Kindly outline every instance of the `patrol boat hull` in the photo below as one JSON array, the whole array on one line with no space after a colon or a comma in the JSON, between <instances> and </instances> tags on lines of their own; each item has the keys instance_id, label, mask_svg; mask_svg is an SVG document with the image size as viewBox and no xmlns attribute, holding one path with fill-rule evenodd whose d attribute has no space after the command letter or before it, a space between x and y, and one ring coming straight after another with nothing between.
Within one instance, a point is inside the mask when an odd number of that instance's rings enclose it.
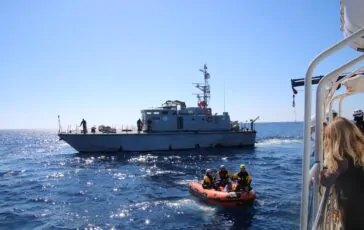
<instances>
[{"instance_id":1,"label":"patrol boat hull","mask_svg":"<svg viewBox=\"0 0 364 230\"><path fill-rule=\"evenodd\" d=\"M250 119L250 128L241 128L238 121L231 121L230 116L227 111L221 114L213 113L211 107L208 107L211 92L209 84L210 75L207 71L207 66L204 64L204 69L200 70L204 75L204 83L194 83L196 87L202 91L203 95L197 95L198 100L197 107L187 107L185 102L178 100L168 100L160 107L141 110L141 117L136 121L138 129L142 133L131 133L124 129L121 130L127 133L115 133L118 131L108 126L100 125L98 131L101 133L96 133L96 127L91 127L91 134L87 128L86 121L82 119L82 134L75 133L71 129L66 132L62 132L59 116L59 137L79 152L114 152L123 151L136 152L191 149L198 148L223 147L237 147L254 146L255 142L256 132L253 125L259 116L255 119Z\"/></svg>"},{"instance_id":2,"label":"patrol boat hull","mask_svg":"<svg viewBox=\"0 0 364 230\"><path fill-rule=\"evenodd\" d=\"M104 152L140 152L153 151L176 150L185 150L199 148L224 147L253 147L255 144L256 131L241 131L237 132L224 132L174 133L157 133L139 134L135 133L131 134L75 134L61 133L57 135L64 141L67 143L77 151L81 153Z\"/></svg>"}]
</instances>

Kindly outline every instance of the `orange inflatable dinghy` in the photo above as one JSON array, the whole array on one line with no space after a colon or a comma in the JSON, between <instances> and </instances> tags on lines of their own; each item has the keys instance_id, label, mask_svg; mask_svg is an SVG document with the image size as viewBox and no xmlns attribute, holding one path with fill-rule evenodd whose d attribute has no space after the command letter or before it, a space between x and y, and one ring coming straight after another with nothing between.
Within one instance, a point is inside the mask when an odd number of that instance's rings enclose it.
<instances>
[{"instance_id":1,"label":"orange inflatable dinghy","mask_svg":"<svg viewBox=\"0 0 364 230\"><path fill-rule=\"evenodd\" d=\"M214 189L205 189L202 187L202 183L198 182L193 182L189 184L189 190L191 194L197 197L210 204L225 206L229 207L230 206L240 206L251 205L255 199L256 197L256 193L253 189L248 192L230 192L218 191ZM234 188L236 187L236 183L233 183L232 187Z\"/></svg>"}]
</instances>

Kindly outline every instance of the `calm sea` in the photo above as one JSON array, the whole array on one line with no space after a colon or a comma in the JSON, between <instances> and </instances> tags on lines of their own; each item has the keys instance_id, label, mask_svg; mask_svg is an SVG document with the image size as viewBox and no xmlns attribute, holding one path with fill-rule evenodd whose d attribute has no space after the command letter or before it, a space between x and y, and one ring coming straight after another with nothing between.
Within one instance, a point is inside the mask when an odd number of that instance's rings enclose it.
<instances>
[{"instance_id":1,"label":"calm sea","mask_svg":"<svg viewBox=\"0 0 364 230\"><path fill-rule=\"evenodd\" d=\"M258 134L256 149L233 149L190 151L173 151L161 154L152 153L107 155L103 154L79 155L65 143L58 140L55 132L23 130L0 130L0 229L159 229L299 229L300 196L301 192L302 134L303 123L266 123L257 125ZM187 184L192 180L201 179L206 168L218 169L219 165L225 164L230 172L237 171L241 163L245 163L253 178L253 186L257 193L257 200L252 208L223 208L204 204L189 194Z\"/></svg>"}]
</instances>

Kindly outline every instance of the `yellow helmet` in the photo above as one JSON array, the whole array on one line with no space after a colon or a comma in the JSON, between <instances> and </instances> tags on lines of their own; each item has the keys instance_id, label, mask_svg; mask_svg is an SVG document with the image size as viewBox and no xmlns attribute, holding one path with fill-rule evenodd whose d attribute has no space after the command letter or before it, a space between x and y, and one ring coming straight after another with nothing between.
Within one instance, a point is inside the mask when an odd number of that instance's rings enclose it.
<instances>
[{"instance_id":1,"label":"yellow helmet","mask_svg":"<svg viewBox=\"0 0 364 230\"><path fill-rule=\"evenodd\" d=\"M240 167L240 169L245 168L245 164L241 164Z\"/></svg>"}]
</instances>

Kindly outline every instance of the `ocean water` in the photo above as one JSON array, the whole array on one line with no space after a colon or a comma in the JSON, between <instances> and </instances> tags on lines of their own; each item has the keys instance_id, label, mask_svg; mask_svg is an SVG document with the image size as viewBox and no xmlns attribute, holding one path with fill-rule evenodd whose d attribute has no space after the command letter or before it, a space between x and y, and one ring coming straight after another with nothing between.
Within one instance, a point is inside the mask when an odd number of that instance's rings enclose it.
<instances>
[{"instance_id":1,"label":"ocean water","mask_svg":"<svg viewBox=\"0 0 364 230\"><path fill-rule=\"evenodd\" d=\"M105 154L82 155L78 154L64 142L58 140L56 132L23 130L0 130L0 229L182 229L299 229L301 182L302 145L303 123L266 123L257 125L257 143L255 149L220 149L192 151L175 151L159 153L105 155ZM253 179L252 185L257 192L257 199L252 207L225 208L208 205L191 196L187 186L188 182L202 178L206 168L218 169L219 165L224 164L230 172L237 171L240 163L245 163Z\"/></svg>"}]
</instances>

